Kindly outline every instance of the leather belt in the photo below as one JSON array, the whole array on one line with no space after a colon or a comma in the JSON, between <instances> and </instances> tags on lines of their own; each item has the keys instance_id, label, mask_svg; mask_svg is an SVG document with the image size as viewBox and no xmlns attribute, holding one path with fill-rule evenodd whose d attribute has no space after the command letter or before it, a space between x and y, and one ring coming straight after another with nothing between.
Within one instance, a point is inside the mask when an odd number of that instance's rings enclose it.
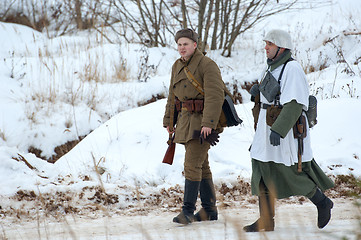
<instances>
[{"instance_id":1,"label":"leather belt","mask_svg":"<svg viewBox=\"0 0 361 240\"><path fill-rule=\"evenodd\" d=\"M268 109L266 108L271 107L271 105L263 103L261 103L261 108L264 109Z\"/></svg>"},{"instance_id":2,"label":"leather belt","mask_svg":"<svg viewBox=\"0 0 361 240\"><path fill-rule=\"evenodd\" d=\"M261 102L261 107L262 109L266 109L272 106L273 106L273 105L262 103ZM278 107L281 108L282 108L282 104L281 106Z\"/></svg>"}]
</instances>

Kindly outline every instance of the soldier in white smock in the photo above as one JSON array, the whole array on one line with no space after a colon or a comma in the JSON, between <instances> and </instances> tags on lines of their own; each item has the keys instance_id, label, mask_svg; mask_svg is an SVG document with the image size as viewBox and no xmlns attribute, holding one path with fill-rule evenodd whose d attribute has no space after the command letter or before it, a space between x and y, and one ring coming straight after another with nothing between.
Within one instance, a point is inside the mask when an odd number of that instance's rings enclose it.
<instances>
[{"instance_id":1,"label":"soldier in white smock","mask_svg":"<svg viewBox=\"0 0 361 240\"><path fill-rule=\"evenodd\" d=\"M306 114L309 104L309 93L308 84L304 71L298 62L291 58L292 41L290 36L287 32L280 30L271 30L264 39L266 44L265 48L267 56L267 66L259 80L260 84L253 85L250 92L255 105L253 112L255 119L255 134L250 152L252 160L252 194L259 196L259 204L260 218L252 224L244 227L245 232L274 231L274 200L292 196L301 195L308 197L316 206L318 211L318 228L324 228L330 220L333 203L322 191L333 187L334 183L327 177L314 160L310 143L309 127ZM300 140L294 137L299 133L294 133L293 127L300 119L301 114L305 117L303 130L305 133Z\"/></svg>"}]
</instances>

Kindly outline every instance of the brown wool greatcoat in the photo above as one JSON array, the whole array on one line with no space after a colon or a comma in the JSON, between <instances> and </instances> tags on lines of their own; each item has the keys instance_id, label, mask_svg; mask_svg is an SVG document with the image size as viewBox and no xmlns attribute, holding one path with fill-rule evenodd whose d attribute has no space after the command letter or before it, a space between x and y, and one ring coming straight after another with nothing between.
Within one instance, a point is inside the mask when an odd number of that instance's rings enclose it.
<instances>
[{"instance_id":1,"label":"brown wool greatcoat","mask_svg":"<svg viewBox=\"0 0 361 240\"><path fill-rule=\"evenodd\" d=\"M180 101L184 101L192 99L204 99L204 106L203 113L190 113L185 110L179 111L174 142L179 143L185 143L192 139L192 137L194 130L199 130L203 127L209 127L213 129L217 129L217 126L222 109L225 93L225 86L219 69L215 62L201 53L197 48L188 63L179 59L173 64L170 83L168 100L167 101L165 113L163 120L163 126L165 127L169 126L170 118L170 110L171 98L174 94ZM201 95L191 83L188 79L184 71L184 67L188 64L189 69L204 90L205 96Z\"/></svg>"}]
</instances>

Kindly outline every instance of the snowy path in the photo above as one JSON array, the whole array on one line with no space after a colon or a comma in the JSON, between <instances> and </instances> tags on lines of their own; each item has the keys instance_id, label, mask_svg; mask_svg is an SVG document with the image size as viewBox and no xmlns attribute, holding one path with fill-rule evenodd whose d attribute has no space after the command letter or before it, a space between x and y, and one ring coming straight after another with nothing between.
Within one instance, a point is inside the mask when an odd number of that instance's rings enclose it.
<instances>
[{"instance_id":1,"label":"snowy path","mask_svg":"<svg viewBox=\"0 0 361 240\"><path fill-rule=\"evenodd\" d=\"M176 213L168 212L157 213L152 212L144 216L124 216L116 215L109 217L99 217L95 218L72 215L67 215L62 221L24 221L13 223L6 219L2 219L0 237L2 239L117 239L129 239L133 240L148 239L183 239L188 240L192 239L223 240L244 239L248 240L259 239L328 239L340 239L344 238L360 240L360 208L356 207L351 199L334 199L335 204L331 221L323 230L319 230L316 225L317 212L315 207L309 201L302 205L277 202L276 217L276 228L274 232L260 233L246 233L242 231L242 226L253 222L258 217L258 210L256 204L252 204L249 208L234 208L220 209L220 217L218 221L210 222L195 223L185 226L179 225L171 222Z\"/></svg>"}]
</instances>

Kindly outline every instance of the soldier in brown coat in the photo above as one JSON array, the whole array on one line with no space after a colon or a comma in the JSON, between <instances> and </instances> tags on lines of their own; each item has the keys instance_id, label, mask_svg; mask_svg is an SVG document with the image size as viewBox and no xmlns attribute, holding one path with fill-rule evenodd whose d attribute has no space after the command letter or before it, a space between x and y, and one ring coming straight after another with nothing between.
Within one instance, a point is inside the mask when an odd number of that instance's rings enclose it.
<instances>
[{"instance_id":1,"label":"soldier in brown coat","mask_svg":"<svg viewBox=\"0 0 361 240\"><path fill-rule=\"evenodd\" d=\"M218 135L222 130L218 123L225 95L225 86L222 80L220 71L216 63L197 49L197 43L198 37L197 33L190 29L182 29L176 33L175 38L178 47L178 51L181 57L173 64L172 69L169 91L169 95L163 121L163 125L171 134L170 125L170 118L172 98L176 98L176 103L178 114L175 130L175 135L174 142L185 145L185 152L184 171L185 177L184 198L182 212L172 220L175 222L185 224L195 221L210 220L218 220L218 215L216 205L216 199L212 176L208 160L208 151ZM191 73L204 90L204 96L195 88L187 77L184 68L187 66ZM198 193L200 192L202 207L200 211L194 215ZM199 133L205 141L200 142ZM198 130L198 137L196 134Z\"/></svg>"}]
</instances>

